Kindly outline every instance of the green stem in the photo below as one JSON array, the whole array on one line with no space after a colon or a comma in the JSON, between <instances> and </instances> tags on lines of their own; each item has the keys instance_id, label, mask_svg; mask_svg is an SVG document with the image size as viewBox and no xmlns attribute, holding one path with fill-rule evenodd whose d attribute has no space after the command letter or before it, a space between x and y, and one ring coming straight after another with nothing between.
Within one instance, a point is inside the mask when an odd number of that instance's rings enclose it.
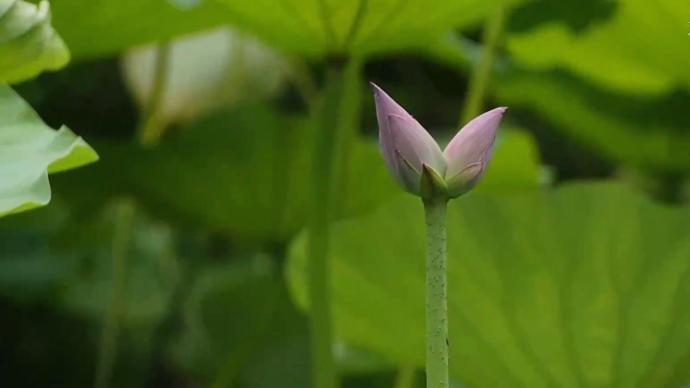
<instances>
[{"instance_id":1,"label":"green stem","mask_svg":"<svg viewBox=\"0 0 690 388\"><path fill-rule=\"evenodd\" d=\"M149 97L145 106L138 130L138 134L140 143L148 146L157 144L164 132L166 127L160 123L160 117L164 101L165 91L167 84L169 68L170 48L170 44L166 42L158 45L156 49L154 76Z\"/></svg>"},{"instance_id":2,"label":"green stem","mask_svg":"<svg viewBox=\"0 0 690 388\"><path fill-rule=\"evenodd\" d=\"M112 268L112 286L110 302L104 318L99 348L99 352L94 383L94 388L107 388L112 377L114 364L117 352L117 341L120 323L124 314L125 304L124 292L127 250L129 243L134 211L132 204L124 202L117 205L115 211L111 250Z\"/></svg>"},{"instance_id":3,"label":"green stem","mask_svg":"<svg viewBox=\"0 0 690 388\"><path fill-rule=\"evenodd\" d=\"M402 365L398 371L394 387L397 388L413 388L415 385L415 377L416 367L409 365Z\"/></svg>"},{"instance_id":4,"label":"green stem","mask_svg":"<svg viewBox=\"0 0 690 388\"><path fill-rule=\"evenodd\" d=\"M426 362L427 388L448 388L449 384L448 369L448 328L446 272L447 268L446 247L446 212L447 200L432 200L424 202L425 216L427 231L426 299L426 339L427 343L426 356Z\"/></svg>"},{"instance_id":5,"label":"green stem","mask_svg":"<svg viewBox=\"0 0 690 388\"><path fill-rule=\"evenodd\" d=\"M496 53L504 29L507 13L506 5L498 5L494 13L488 20L483 33L483 50L481 56L474 69L470 79L467 95L461 116L461 125L468 122L482 111L485 97Z\"/></svg>"},{"instance_id":6,"label":"green stem","mask_svg":"<svg viewBox=\"0 0 690 388\"><path fill-rule=\"evenodd\" d=\"M338 385L332 353L333 334L332 330L330 274L328 257L330 224L335 212L339 197L341 176L338 172L342 170L349 137L356 123L359 62L353 60L344 64L333 63L328 71L326 88L317 115L317 126L315 136L311 201L311 215L309 224L308 269L309 293L311 320L311 350L313 387L318 388L334 388Z\"/></svg>"}]
</instances>

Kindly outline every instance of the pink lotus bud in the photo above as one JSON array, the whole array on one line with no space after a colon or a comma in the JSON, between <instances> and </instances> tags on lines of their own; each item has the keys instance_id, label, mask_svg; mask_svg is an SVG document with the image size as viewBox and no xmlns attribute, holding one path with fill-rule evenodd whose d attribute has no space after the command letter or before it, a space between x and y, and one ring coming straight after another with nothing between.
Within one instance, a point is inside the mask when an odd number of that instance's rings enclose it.
<instances>
[{"instance_id":1,"label":"pink lotus bud","mask_svg":"<svg viewBox=\"0 0 690 388\"><path fill-rule=\"evenodd\" d=\"M465 125L446 147L444 151L444 156L447 163L445 178L448 188L448 195L454 198L467 192L474 186L484 173L491 158L497 129L503 115L507 108L499 107L487 112L475 118Z\"/></svg>"},{"instance_id":2,"label":"pink lotus bud","mask_svg":"<svg viewBox=\"0 0 690 388\"><path fill-rule=\"evenodd\" d=\"M379 129L379 137L380 147L387 166L398 183L407 191L417 195L421 195L420 188L422 174L425 166L432 169L441 176L445 175L446 165L442 152L438 145L428 132L408 113L381 89L372 83L375 99Z\"/></svg>"},{"instance_id":3,"label":"pink lotus bud","mask_svg":"<svg viewBox=\"0 0 690 388\"><path fill-rule=\"evenodd\" d=\"M379 129L379 143L387 166L396 180L406 191L422 197L437 196L441 195L451 199L463 194L472 188L483 174L491 157L497 129L503 115L507 108L496 108L477 117L465 126L451 141L443 152L428 132L408 113L381 89L372 83L375 99Z\"/></svg>"}]
</instances>

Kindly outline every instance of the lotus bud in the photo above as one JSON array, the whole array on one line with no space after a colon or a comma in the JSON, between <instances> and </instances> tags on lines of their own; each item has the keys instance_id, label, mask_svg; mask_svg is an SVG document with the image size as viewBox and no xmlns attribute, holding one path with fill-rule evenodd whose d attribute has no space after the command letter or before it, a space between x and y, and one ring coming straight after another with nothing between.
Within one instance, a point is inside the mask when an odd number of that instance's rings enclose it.
<instances>
[{"instance_id":1,"label":"lotus bud","mask_svg":"<svg viewBox=\"0 0 690 388\"><path fill-rule=\"evenodd\" d=\"M477 117L465 126L451 141L443 152L429 133L408 113L379 87L372 83L374 93L379 131L379 143L386 164L393 177L404 190L427 199L433 197L453 198L464 194L474 186L485 171L491 156L497 129L506 108L496 108Z\"/></svg>"},{"instance_id":2,"label":"lotus bud","mask_svg":"<svg viewBox=\"0 0 690 388\"><path fill-rule=\"evenodd\" d=\"M473 119L461 129L445 148L444 155L447 165L445 176L448 189L448 194L451 198L459 196L472 189L484 173L491 158L498 126L507 108L501 107L487 112Z\"/></svg>"},{"instance_id":3,"label":"lotus bud","mask_svg":"<svg viewBox=\"0 0 690 388\"><path fill-rule=\"evenodd\" d=\"M441 177L445 177L446 165L442 152L437 143L425 129L408 113L381 89L372 83L374 92L379 130L379 141L382 154L389 170L395 179L404 190L416 195L421 195L421 179L425 166Z\"/></svg>"}]
</instances>

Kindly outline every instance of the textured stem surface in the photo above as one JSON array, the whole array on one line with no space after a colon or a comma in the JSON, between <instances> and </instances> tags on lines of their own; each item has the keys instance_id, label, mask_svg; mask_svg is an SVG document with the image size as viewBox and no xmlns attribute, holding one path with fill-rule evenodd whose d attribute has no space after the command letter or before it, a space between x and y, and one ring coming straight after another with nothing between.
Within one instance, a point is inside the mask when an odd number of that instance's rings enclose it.
<instances>
[{"instance_id":1,"label":"textured stem surface","mask_svg":"<svg viewBox=\"0 0 690 388\"><path fill-rule=\"evenodd\" d=\"M449 384L448 369L448 328L446 272L447 268L446 247L446 207L447 203L444 199L435 201L425 201L424 205L427 234L426 295L426 339L427 343L426 356L426 364L427 388L448 388Z\"/></svg>"}]
</instances>

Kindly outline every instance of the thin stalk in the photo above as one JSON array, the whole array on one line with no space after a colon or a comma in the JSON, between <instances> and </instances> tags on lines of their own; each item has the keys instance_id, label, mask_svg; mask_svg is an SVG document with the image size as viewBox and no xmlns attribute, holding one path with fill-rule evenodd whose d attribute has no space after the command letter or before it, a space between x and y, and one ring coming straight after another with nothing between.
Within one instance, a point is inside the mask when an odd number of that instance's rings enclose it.
<instances>
[{"instance_id":1,"label":"thin stalk","mask_svg":"<svg viewBox=\"0 0 690 388\"><path fill-rule=\"evenodd\" d=\"M496 10L486 23L482 38L483 44L483 49L479 60L475 66L470 78L468 90L461 116L460 125L464 124L479 114L482 110L496 54L505 25L507 14L507 9L505 5L497 5Z\"/></svg>"},{"instance_id":2,"label":"thin stalk","mask_svg":"<svg viewBox=\"0 0 690 388\"><path fill-rule=\"evenodd\" d=\"M160 117L164 100L165 90L167 85L169 69L170 47L170 43L166 42L160 44L156 47L154 77L149 96L137 131L140 143L148 146L157 144L165 131L166 127L160 123Z\"/></svg>"},{"instance_id":3,"label":"thin stalk","mask_svg":"<svg viewBox=\"0 0 690 388\"><path fill-rule=\"evenodd\" d=\"M449 384L448 363L448 324L447 301L447 285L446 274L447 268L446 245L446 214L447 200L432 200L424 202L427 242L426 285L426 374L427 388L448 388Z\"/></svg>"},{"instance_id":4,"label":"thin stalk","mask_svg":"<svg viewBox=\"0 0 690 388\"><path fill-rule=\"evenodd\" d=\"M94 381L94 388L107 388L112 378L117 351L117 343L120 324L125 308L124 290L127 261L127 250L129 245L134 211L132 204L124 202L117 205L114 217L114 227L111 245L112 273L112 287L109 305L104 318L99 348L99 353Z\"/></svg>"},{"instance_id":5,"label":"thin stalk","mask_svg":"<svg viewBox=\"0 0 690 388\"><path fill-rule=\"evenodd\" d=\"M325 91L316 116L317 124L314 147L310 218L309 226L308 271L310 309L312 373L313 388L336 388L338 384L332 353L333 334L332 329L330 273L328 256L330 224L336 210L340 188L342 166L346 154L347 140L356 122L357 110L356 96L359 67L359 61L350 61L345 64L333 63L328 72Z\"/></svg>"},{"instance_id":6,"label":"thin stalk","mask_svg":"<svg viewBox=\"0 0 690 388\"><path fill-rule=\"evenodd\" d=\"M396 378L394 388L414 388L415 384L415 377L416 367L409 365L402 365L399 369Z\"/></svg>"}]
</instances>

